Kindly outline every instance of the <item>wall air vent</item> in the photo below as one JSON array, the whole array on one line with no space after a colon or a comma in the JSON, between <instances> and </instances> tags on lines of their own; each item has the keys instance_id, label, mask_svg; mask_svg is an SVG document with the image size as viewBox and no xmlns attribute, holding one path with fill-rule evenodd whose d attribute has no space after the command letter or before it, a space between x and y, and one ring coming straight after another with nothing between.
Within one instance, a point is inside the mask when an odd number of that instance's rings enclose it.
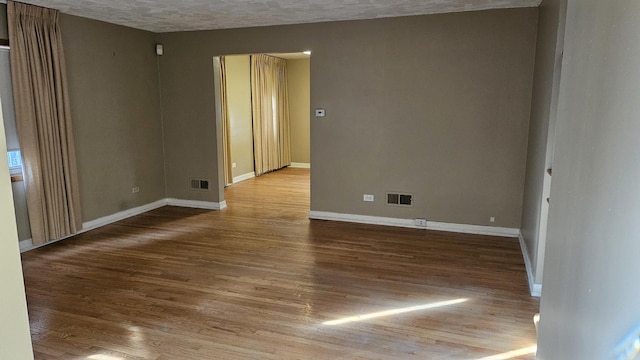
<instances>
[{"instance_id":1,"label":"wall air vent","mask_svg":"<svg viewBox=\"0 0 640 360\"><path fill-rule=\"evenodd\" d=\"M387 194L387 205L396 206L412 206L413 204L413 195L411 194L404 194L392 192L388 193Z\"/></svg>"},{"instance_id":2,"label":"wall air vent","mask_svg":"<svg viewBox=\"0 0 640 360\"><path fill-rule=\"evenodd\" d=\"M191 185L190 186L191 190L201 190L208 191L209 189L209 180L199 179L191 179L190 183Z\"/></svg>"}]
</instances>

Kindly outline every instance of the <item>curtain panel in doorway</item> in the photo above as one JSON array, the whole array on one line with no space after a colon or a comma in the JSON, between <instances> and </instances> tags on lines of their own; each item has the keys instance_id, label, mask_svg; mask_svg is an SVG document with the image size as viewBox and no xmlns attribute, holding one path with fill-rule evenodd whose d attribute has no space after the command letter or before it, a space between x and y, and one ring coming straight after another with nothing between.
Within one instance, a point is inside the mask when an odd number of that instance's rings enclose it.
<instances>
[{"instance_id":1,"label":"curtain panel in doorway","mask_svg":"<svg viewBox=\"0 0 640 360\"><path fill-rule=\"evenodd\" d=\"M287 82L287 64L286 60L262 54L251 55L251 75L254 145L255 171L256 176L288 166L291 162L290 145L289 100Z\"/></svg>"},{"instance_id":2,"label":"curtain panel in doorway","mask_svg":"<svg viewBox=\"0 0 640 360\"><path fill-rule=\"evenodd\" d=\"M225 186L233 184L233 176L232 169L230 132L231 130L228 103L227 79L228 79L226 68L226 60L224 56L219 56L219 64L220 86L219 84L221 125L222 130L223 166Z\"/></svg>"}]
</instances>

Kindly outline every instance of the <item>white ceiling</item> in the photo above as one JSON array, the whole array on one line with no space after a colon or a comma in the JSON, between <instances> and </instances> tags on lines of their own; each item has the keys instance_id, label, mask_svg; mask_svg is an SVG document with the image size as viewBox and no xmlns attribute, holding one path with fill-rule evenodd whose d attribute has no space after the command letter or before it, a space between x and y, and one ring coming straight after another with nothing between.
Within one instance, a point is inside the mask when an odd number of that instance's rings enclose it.
<instances>
[{"instance_id":1,"label":"white ceiling","mask_svg":"<svg viewBox=\"0 0 640 360\"><path fill-rule=\"evenodd\" d=\"M156 32L165 32L248 27L287 24L307 23L344 20L381 18L390 17L505 8L530 7L538 6L541 0L19 0L21 2L60 10L65 13Z\"/></svg>"}]
</instances>

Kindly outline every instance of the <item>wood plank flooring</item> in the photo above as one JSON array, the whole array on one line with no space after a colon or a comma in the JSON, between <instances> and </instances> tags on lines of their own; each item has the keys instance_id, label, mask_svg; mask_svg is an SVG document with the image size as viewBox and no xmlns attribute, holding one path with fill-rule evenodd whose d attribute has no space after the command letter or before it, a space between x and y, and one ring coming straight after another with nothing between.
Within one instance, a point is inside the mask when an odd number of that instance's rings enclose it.
<instances>
[{"instance_id":1,"label":"wood plank flooring","mask_svg":"<svg viewBox=\"0 0 640 360\"><path fill-rule=\"evenodd\" d=\"M538 310L538 300L529 296L524 265L517 240L493 237L309 220L309 170L287 169L231 186L225 192L229 207L222 211L164 207L22 255L35 359L86 359L91 360L158 359L478 359L535 345L536 337L532 317ZM333 325L325 322L391 310L400 312ZM534 359L533 353L513 358Z\"/></svg>"}]
</instances>

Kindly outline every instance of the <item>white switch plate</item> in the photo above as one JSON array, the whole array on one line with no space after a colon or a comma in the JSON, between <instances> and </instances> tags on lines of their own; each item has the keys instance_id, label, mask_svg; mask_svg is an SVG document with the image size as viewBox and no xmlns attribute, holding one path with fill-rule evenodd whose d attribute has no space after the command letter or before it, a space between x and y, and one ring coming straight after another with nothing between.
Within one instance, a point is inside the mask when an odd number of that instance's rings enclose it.
<instances>
[{"instance_id":1,"label":"white switch plate","mask_svg":"<svg viewBox=\"0 0 640 360\"><path fill-rule=\"evenodd\" d=\"M368 194L364 194L363 199L363 201L368 202L373 202L374 200L374 195Z\"/></svg>"},{"instance_id":2,"label":"white switch plate","mask_svg":"<svg viewBox=\"0 0 640 360\"><path fill-rule=\"evenodd\" d=\"M490 222L493 223L495 222L495 217L490 217Z\"/></svg>"},{"instance_id":3,"label":"white switch plate","mask_svg":"<svg viewBox=\"0 0 640 360\"><path fill-rule=\"evenodd\" d=\"M232 168L236 168L237 165L236 162L233 162L232 164Z\"/></svg>"},{"instance_id":4,"label":"white switch plate","mask_svg":"<svg viewBox=\"0 0 640 360\"><path fill-rule=\"evenodd\" d=\"M315 109L315 117L325 117L326 113L325 114L325 109L324 109L318 108L320 109Z\"/></svg>"},{"instance_id":5,"label":"white switch plate","mask_svg":"<svg viewBox=\"0 0 640 360\"><path fill-rule=\"evenodd\" d=\"M133 187L132 189L132 193L139 193L140 190L139 187Z\"/></svg>"}]
</instances>

